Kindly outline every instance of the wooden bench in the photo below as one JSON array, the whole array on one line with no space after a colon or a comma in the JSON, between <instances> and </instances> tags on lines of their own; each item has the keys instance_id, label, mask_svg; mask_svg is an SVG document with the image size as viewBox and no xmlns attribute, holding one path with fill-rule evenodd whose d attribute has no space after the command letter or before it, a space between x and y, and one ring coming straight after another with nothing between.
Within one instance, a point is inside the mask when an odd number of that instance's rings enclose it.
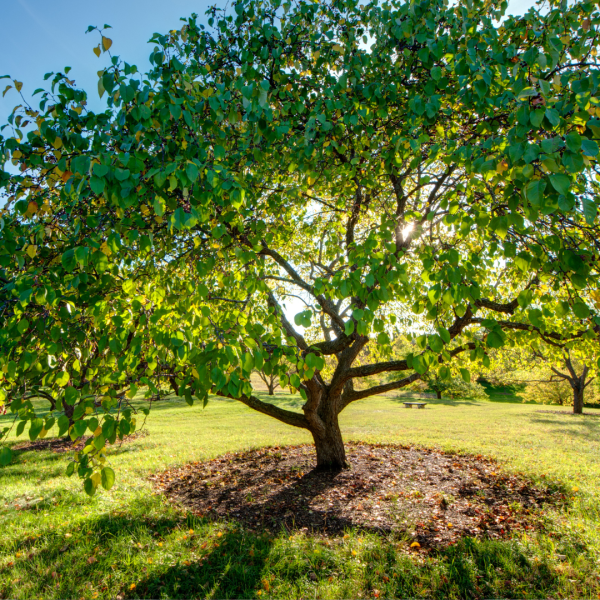
<instances>
[{"instance_id":1,"label":"wooden bench","mask_svg":"<svg viewBox=\"0 0 600 600\"><path fill-rule=\"evenodd\" d=\"M413 405L415 405L420 409L424 409L427 403L425 402L405 402L403 403L406 408L412 408Z\"/></svg>"}]
</instances>

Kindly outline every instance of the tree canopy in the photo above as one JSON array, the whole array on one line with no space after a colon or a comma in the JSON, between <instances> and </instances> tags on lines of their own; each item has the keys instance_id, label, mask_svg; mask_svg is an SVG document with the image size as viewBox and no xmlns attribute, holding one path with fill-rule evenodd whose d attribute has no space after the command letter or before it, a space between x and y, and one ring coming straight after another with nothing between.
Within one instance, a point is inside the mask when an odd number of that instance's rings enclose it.
<instances>
[{"instance_id":1,"label":"tree canopy","mask_svg":"<svg viewBox=\"0 0 600 600\"><path fill-rule=\"evenodd\" d=\"M403 2L241 0L228 10L210 9L204 26L196 15L184 20L181 29L152 37L151 71L142 73L115 55L99 74L98 92L108 100L104 112L89 111L86 96L65 73L49 74L50 89L39 90L40 106L17 106L0 141L0 154L17 168L0 173L0 186L8 199L0 220L0 386L17 431L36 439L54 427L74 440L88 433L90 440L69 466L69 474L77 471L90 495L101 483L109 489L115 476L107 463L106 444L134 430L139 414L131 399L142 393L149 403L172 389L192 403L218 393L313 434L320 468L342 468L346 461L337 415L353 401L405 386L433 369L442 377L453 377L455 356L486 362L488 348L538 339L559 348L596 343L600 324L597 308L599 248L597 159L600 130L600 74L596 60L600 16L595 3L544 1L521 17L505 16L506 3L474 0ZM305 400L302 413L284 409L254 396L249 377L255 368L278 375L281 386L298 390ZM399 332L414 334L418 350L401 360L388 355L391 341ZM390 382L368 387L360 382L377 373L396 373ZM48 397L56 407L43 417L33 402L34 397ZM293 317L282 307L293 296L305 307ZM97 54L110 55L111 40L102 35Z\"/></svg>"}]
</instances>

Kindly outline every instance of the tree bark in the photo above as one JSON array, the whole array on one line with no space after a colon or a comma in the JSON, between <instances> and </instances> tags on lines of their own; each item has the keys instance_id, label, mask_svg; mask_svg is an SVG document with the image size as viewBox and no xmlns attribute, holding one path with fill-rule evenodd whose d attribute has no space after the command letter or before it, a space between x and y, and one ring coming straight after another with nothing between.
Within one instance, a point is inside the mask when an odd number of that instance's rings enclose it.
<instances>
[{"instance_id":1,"label":"tree bark","mask_svg":"<svg viewBox=\"0 0 600 600\"><path fill-rule=\"evenodd\" d=\"M583 414L584 391L583 386L575 385L573 387L573 414Z\"/></svg>"},{"instance_id":2,"label":"tree bark","mask_svg":"<svg viewBox=\"0 0 600 600\"><path fill-rule=\"evenodd\" d=\"M311 429L317 456L317 462L316 469L322 471L331 471L336 472L349 467L346 458L345 449L338 421L337 414L333 414L322 420L324 426L315 429Z\"/></svg>"},{"instance_id":3,"label":"tree bark","mask_svg":"<svg viewBox=\"0 0 600 600\"><path fill-rule=\"evenodd\" d=\"M436 391L436 398L438 399L442 399L442 392L440 391Z\"/></svg>"},{"instance_id":4,"label":"tree bark","mask_svg":"<svg viewBox=\"0 0 600 600\"><path fill-rule=\"evenodd\" d=\"M267 384L268 388L268 394L269 396L273 396L274 394L274 389L275 385L273 383L269 383Z\"/></svg>"}]
</instances>

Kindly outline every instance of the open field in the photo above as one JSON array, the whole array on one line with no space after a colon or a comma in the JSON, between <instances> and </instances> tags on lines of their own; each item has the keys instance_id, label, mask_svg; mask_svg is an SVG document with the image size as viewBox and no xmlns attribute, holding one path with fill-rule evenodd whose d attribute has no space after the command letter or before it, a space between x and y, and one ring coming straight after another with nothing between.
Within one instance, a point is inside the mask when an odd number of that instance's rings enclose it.
<instances>
[{"instance_id":1,"label":"open field","mask_svg":"<svg viewBox=\"0 0 600 600\"><path fill-rule=\"evenodd\" d=\"M307 434L253 412L237 402L213 398L205 410L174 398L154 407L145 425L148 434L111 450L111 463L118 477L111 493L101 492L89 499L77 479L63 476L69 455L47 451L16 451L14 463L0 471L0 598L92 598L139 597L255 598L428 597L444 598L489 597L600 597L600 410L586 409L592 416L579 417L551 412L569 409L513 402L502 394L499 402L431 400L426 410L404 409L399 398L378 398L355 403L341 415L345 439L418 445L496 457L507 471L521 471L543 484L549 481L564 487L572 498L564 510L548 514L547 531L502 541L464 541L435 555L411 551L406 541L349 531L347 536L329 541L304 534L256 536L231 523L211 523L171 506L162 496L154 494L147 475L174 465L211 458L223 453L270 445L298 444L310 441ZM274 401L299 409L300 398L278 393ZM0 427L8 419L0 416Z\"/></svg>"}]
</instances>

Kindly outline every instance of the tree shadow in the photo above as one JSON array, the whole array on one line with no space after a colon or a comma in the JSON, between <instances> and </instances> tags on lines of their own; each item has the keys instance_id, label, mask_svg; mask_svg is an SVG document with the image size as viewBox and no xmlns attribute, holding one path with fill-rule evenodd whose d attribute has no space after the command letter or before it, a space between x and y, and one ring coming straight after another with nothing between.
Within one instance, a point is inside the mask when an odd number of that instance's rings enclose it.
<instances>
[{"instance_id":1,"label":"tree shadow","mask_svg":"<svg viewBox=\"0 0 600 600\"><path fill-rule=\"evenodd\" d=\"M79 598L89 585L102 590L104 597L120 597L240 598L241 594L261 586L261 573L272 546L273 537L255 535L222 523L218 530L205 519L173 513L173 517L140 515L103 516L81 520L65 531L41 527L36 534L19 538L10 550L15 561L0 563L0 581L12 579L18 569L33 570L28 578L28 596ZM16 597L17 588L2 590L3 597ZM162 552L163 539L167 539L172 547L166 554ZM40 578L32 574L41 567L49 576ZM136 560L136 554L153 557ZM116 576L119 570L126 577ZM137 563L132 571L132 561Z\"/></svg>"},{"instance_id":2,"label":"tree shadow","mask_svg":"<svg viewBox=\"0 0 600 600\"><path fill-rule=\"evenodd\" d=\"M589 441L597 441L600 436L600 420L597 415L574 415L571 413L566 413L562 420L553 419L547 416L542 416L539 412L527 415L532 422L542 425L554 434L559 435L568 435L575 438L580 438ZM574 428L583 426L585 431ZM555 416L560 418L560 415Z\"/></svg>"},{"instance_id":3,"label":"tree shadow","mask_svg":"<svg viewBox=\"0 0 600 600\"><path fill-rule=\"evenodd\" d=\"M305 597L307 589L317 598L318 585L327 585L334 579L347 579L347 585L336 597L365 596L376 588L381 590L381 597L422 597L425 585L436 598L506 597L511 595L510 584L523 582L530 597L548 596L537 592L539 565L530 564L521 546L508 541L462 539L458 544L430 554L431 561L420 551L401 550L396 540L380 535L368 537L364 544L349 529L350 539L324 547L320 537L297 536L298 542L260 532L250 531L230 521L212 522L208 519L173 511L161 514L157 498L146 498L117 512L78 519L50 528L48 519L41 520L39 529L15 538L9 551L11 562L0 562L0 593L5 597L29 597L53 597L66 598L91 597L94 589L104 598L255 598L260 589L268 598L270 586L278 584L291 595ZM506 576L498 571L508 572L518 567L518 579L503 585ZM303 555L318 543L323 551L318 557ZM558 575L552 570L545 584L555 586ZM357 548L363 567L355 563L353 548ZM485 586L476 576L485 572ZM534 584L525 581L532 573Z\"/></svg>"},{"instance_id":4,"label":"tree shadow","mask_svg":"<svg viewBox=\"0 0 600 600\"><path fill-rule=\"evenodd\" d=\"M275 460L272 464L262 464L260 478L265 484L257 484L257 474L251 470L244 471L242 460L234 483L221 486L190 485L187 481L172 484L179 487L175 497L189 510L196 511L215 521L225 519L237 522L250 530L267 531L276 534L283 530L288 533L300 531L317 532L328 535L338 535L351 528L380 533L389 533L389 527L365 525L353 520L351 515L343 515L335 508L315 506L314 500L334 488L347 485L347 481L340 481L353 476L350 469L339 472L325 472L314 469L314 457L310 452L304 465L296 470L297 476L290 476L289 471ZM371 487L371 482L362 474L358 474L353 484L356 495ZM283 477L286 485L280 485L275 493L269 493L269 482L283 483ZM231 461L235 464L237 458L233 457ZM273 456L278 457L276 451ZM264 449L255 452L261 453Z\"/></svg>"},{"instance_id":5,"label":"tree shadow","mask_svg":"<svg viewBox=\"0 0 600 600\"><path fill-rule=\"evenodd\" d=\"M494 385L484 379L478 379L477 383L483 387L488 401L496 403L537 404L534 400L526 400L518 395L527 387L523 384L505 385Z\"/></svg>"},{"instance_id":6,"label":"tree shadow","mask_svg":"<svg viewBox=\"0 0 600 600\"><path fill-rule=\"evenodd\" d=\"M389 399L396 404L402 405L407 402L426 402L427 404L424 409L418 409L414 407L407 410L427 410L428 405L437 406L435 405L450 406L474 406L482 403L466 398L455 399L442 397L442 399L416 396L415 397L401 396L389 397Z\"/></svg>"},{"instance_id":7,"label":"tree shadow","mask_svg":"<svg viewBox=\"0 0 600 600\"><path fill-rule=\"evenodd\" d=\"M207 547L194 556L194 560L181 561L159 573L153 573L139 581L136 585L135 592L127 594L137 597L148 598L206 598L223 599L247 597L248 593L269 584L267 579L263 583L263 572L273 546L274 537L254 534L237 528L233 528L222 533L221 537L213 537L211 542L201 544Z\"/></svg>"}]
</instances>

